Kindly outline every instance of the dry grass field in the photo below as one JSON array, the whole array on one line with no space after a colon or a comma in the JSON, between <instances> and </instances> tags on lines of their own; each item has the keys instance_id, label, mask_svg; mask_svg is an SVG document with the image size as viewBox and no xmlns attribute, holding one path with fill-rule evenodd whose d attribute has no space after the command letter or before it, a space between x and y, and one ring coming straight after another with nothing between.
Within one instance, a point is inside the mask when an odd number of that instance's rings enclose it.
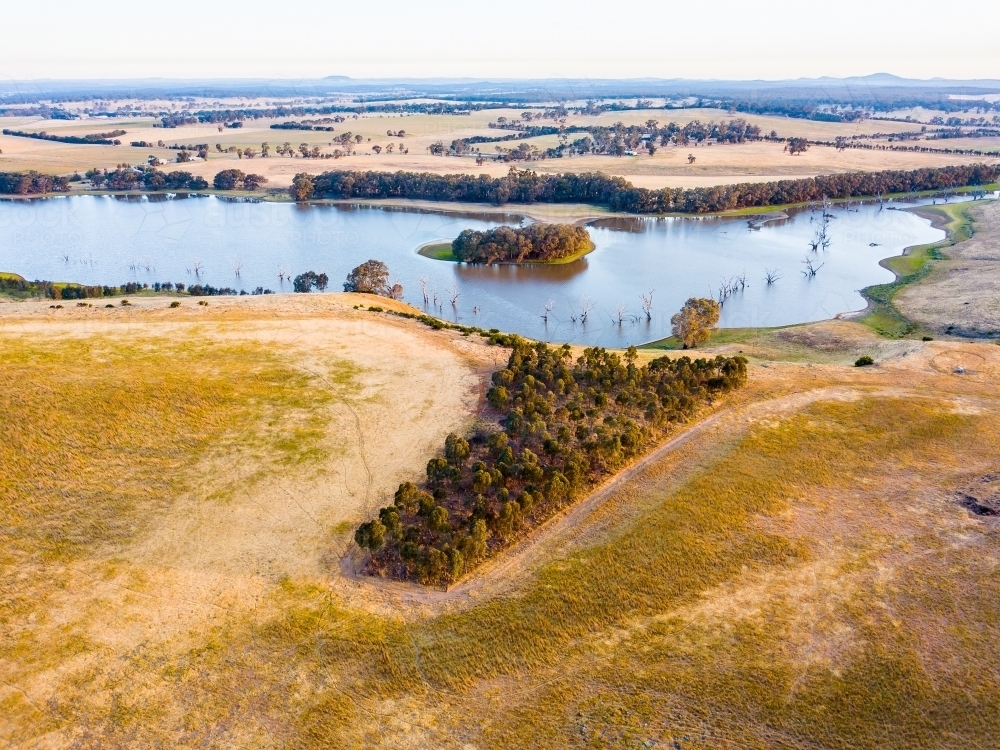
<instances>
[{"instance_id":1,"label":"dry grass field","mask_svg":"<svg viewBox=\"0 0 1000 750\"><path fill-rule=\"evenodd\" d=\"M959 335L1000 337L1000 298L997 291L997 281L1000 276L1000 246L996 243L1000 232L1000 205L993 201L971 206L959 204L932 210L963 219L969 239L942 251L946 259L933 265L928 277L918 286L904 288L895 298L896 305L906 316L939 333L954 333Z\"/></svg>"},{"instance_id":2,"label":"dry grass field","mask_svg":"<svg viewBox=\"0 0 1000 750\"><path fill-rule=\"evenodd\" d=\"M215 124L191 125L168 129L154 128L152 118L102 119L79 121L27 120L23 118L0 118L3 128L76 135L125 128L121 146L71 145L0 135L0 171L33 170L64 175L94 167L110 168L120 163L142 163L151 155L171 162L178 152L163 148L134 148L126 145L131 141L210 145L210 158L176 166L209 179L226 167L264 174L272 187L288 186L297 172L333 169L477 173L503 176L511 164L489 161L478 167L473 158L431 156L426 148L434 142L478 135L495 136L510 133L486 127L498 117L519 118L520 110L489 110L468 115L366 115L337 124L335 133L269 129L274 120L246 121L243 128L220 131ZM546 173L596 171L621 176L642 187L699 187L738 182L786 179L857 170L909 169L996 160L985 157L883 151L849 150L840 152L831 147L813 146L805 153L794 157L784 152L782 143L661 148L656 154L625 157L590 155L518 164ZM744 115L747 120L760 126L763 132L827 141L843 136L914 130L914 124L872 120L859 123L830 123L771 116ZM331 137L347 131L364 137L355 155L336 160L317 160L276 156L248 160L215 151L215 145L258 148L265 140L273 147L288 141L295 148L303 142L332 154ZM595 116L570 116L567 125L639 124L654 118L662 124L717 121L736 118L721 109L611 111ZM934 147L991 149L996 145L986 139L931 142ZM373 154L370 147L403 144L409 153ZM555 135L527 140L542 149L556 145ZM483 155L495 154L495 144L481 144ZM402 139L385 135L402 129L408 134ZM688 164L688 155L696 156L694 164Z\"/></svg>"},{"instance_id":3,"label":"dry grass field","mask_svg":"<svg viewBox=\"0 0 1000 750\"><path fill-rule=\"evenodd\" d=\"M451 595L346 578L339 563L356 523L385 501L398 481L418 478L448 431L465 429L475 420L486 375L506 354L477 339L354 308L366 299L341 294L184 301L176 310L164 298L137 299L131 307L51 307L41 302L0 303L0 400L4 412L0 517L0 739L14 748L373 748L991 748L1000 734L1000 525L990 511L1000 512L1000 347L990 343L885 341L858 323L837 321L721 341L716 350L751 356L750 385L707 412L689 434L597 502L552 523L535 540ZM875 367L850 366L864 352L875 356Z\"/></svg>"}]
</instances>

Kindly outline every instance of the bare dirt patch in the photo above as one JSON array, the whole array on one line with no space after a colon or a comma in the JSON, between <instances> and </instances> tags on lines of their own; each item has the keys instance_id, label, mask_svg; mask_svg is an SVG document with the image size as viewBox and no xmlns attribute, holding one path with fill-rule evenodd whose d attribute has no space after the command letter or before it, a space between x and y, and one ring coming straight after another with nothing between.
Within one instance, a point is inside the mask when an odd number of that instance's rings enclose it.
<instances>
[{"instance_id":1,"label":"bare dirt patch","mask_svg":"<svg viewBox=\"0 0 1000 750\"><path fill-rule=\"evenodd\" d=\"M976 516L991 517L1000 516L1000 473L994 472L979 477L959 490L957 494L959 503Z\"/></svg>"}]
</instances>

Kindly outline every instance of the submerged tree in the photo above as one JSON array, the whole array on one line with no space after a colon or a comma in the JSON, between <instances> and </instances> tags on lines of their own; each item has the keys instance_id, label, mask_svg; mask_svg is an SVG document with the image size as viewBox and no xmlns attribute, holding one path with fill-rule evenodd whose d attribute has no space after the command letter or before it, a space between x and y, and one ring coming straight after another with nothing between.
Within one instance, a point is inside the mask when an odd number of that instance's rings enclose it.
<instances>
[{"instance_id":1,"label":"submerged tree","mask_svg":"<svg viewBox=\"0 0 1000 750\"><path fill-rule=\"evenodd\" d=\"M708 340L719 319L720 313L720 304L713 300L704 298L690 298L684 305L680 311L671 318L674 336L683 343L684 348L692 348L703 342Z\"/></svg>"}]
</instances>

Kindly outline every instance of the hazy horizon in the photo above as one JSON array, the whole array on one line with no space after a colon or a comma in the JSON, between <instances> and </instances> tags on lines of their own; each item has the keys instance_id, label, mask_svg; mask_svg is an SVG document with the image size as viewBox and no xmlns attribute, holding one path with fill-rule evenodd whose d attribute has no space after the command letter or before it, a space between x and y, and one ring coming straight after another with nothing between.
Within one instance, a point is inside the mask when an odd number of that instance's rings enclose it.
<instances>
[{"instance_id":1,"label":"hazy horizon","mask_svg":"<svg viewBox=\"0 0 1000 750\"><path fill-rule=\"evenodd\" d=\"M689 5L651 6L628 0L613 6L586 0L571 7L512 0L498 17L496 9L438 0L418 6L389 0L376 7L328 6L311 2L300 4L283 16L273 12L273 5L253 1L241 5L236 13L229 4L178 0L167 14L157 7L137 6L113 15L65 0L52 0L41 24L35 7L21 3L5 10L4 37L0 50L0 80L160 78L190 79L249 78L288 80L343 75L355 78L682 78L696 80L772 80L864 76L883 70L905 78L1000 79L1000 55L983 55L994 42L991 31L1000 11L979 8L982 23L971 24L955 14L943 13L931 21L919 7L892 4L876 7L851 1L833 10L780 1L763 10L727 0L713 5L710 13ZM948 56L927 53L954 38Z\"/></svg>"}]
</instances>

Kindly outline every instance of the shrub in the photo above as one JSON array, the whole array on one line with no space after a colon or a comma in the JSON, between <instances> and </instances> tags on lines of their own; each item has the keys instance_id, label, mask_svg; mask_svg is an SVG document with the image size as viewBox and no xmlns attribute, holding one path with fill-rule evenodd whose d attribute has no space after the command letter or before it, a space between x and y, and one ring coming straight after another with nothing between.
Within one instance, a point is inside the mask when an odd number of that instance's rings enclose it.
<instances>
[{"instance_id":1,"label":"shrub","mask_svg":"<svg viewBox=\"0 0 1000 750\"><path fill-rule=\"evenodd\" d=\"M875 361L871 356L867 355L863 355L857 359L854 363L855 367L861 367L874 365Z\"/></svg>"},{"instance_id":2,"label":"shrub","mask_svg":"<svg viewBox=\"0 0 1000 750\"><path fill-rule=\"evenodd\" d=\"M180 307L181 303L180 302L175 300L170 303L170 308L176 308Z\"/></svg>"}]
</instances>

